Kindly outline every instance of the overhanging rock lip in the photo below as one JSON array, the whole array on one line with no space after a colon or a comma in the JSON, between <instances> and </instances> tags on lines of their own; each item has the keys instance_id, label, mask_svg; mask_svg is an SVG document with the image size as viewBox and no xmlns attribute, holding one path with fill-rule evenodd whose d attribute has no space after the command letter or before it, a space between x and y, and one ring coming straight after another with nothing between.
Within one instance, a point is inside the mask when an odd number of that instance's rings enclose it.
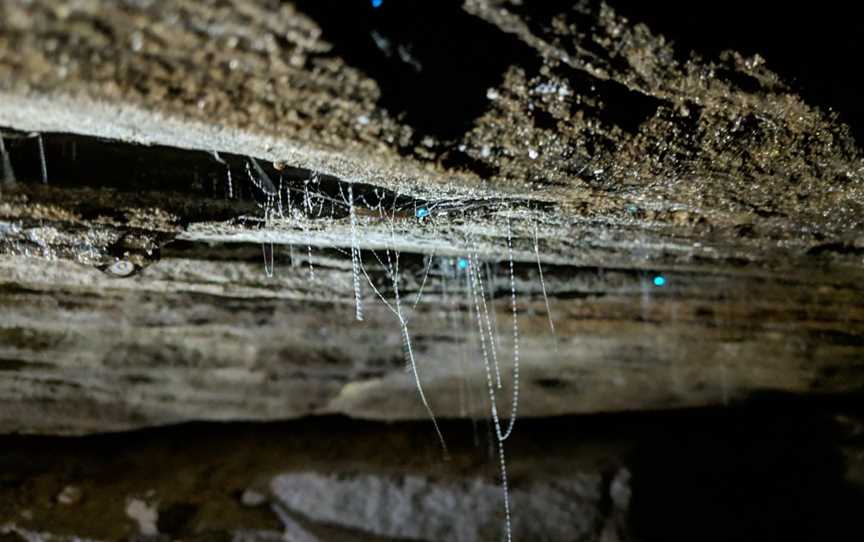
<instances>
[{"instance_id":1,"label":"overhanging rock lip","mask_svg":"<svg viewBox=\"0 0 864 542\"><path fill-rule=\"evenodd\" d=\"M26 95L0 90L0 126L27 132L47 132L70 133L144 145L157 145L197 151L230 153L274 162L280 161L336 177L345 182L372 184L417 197L438 198L446 197L481 198L494 194L500 197L500 187L494 192L475 175L451 171L435 173L408 158L371 152L367 149L349 148L343 151L329 149L307 142L300 143L274 134L268 134L168 115L130 104L113 104L83 96L47 93L31 93Z\"/></svg>"}]
</instances>

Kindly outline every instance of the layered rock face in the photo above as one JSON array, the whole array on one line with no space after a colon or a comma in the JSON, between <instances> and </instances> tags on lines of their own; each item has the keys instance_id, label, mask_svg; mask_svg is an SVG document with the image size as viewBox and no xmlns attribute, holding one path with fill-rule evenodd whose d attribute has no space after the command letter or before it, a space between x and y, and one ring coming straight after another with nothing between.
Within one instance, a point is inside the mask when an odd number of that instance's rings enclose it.
<instances>
[{"instance_id":1,"label":"layered rock face","mask_svg":"<svg viewBox=\"0 0 864 542\"><path fill-rule=\"evenodd\" d=\"M319 468L295 467L314 458L294 450L222 492L216 514L185 485L105 487L42 467L11 477L0 526L25 538L67 535L105 539L138 535L288 536L300 540L484 540L500 536L502 520L496 457L487 458L491 393L502 424L519 417L510 445L514 536L524 540L663 540L649 520L660 512L636 502L664 480L646 473L671 464L640 458L650 438L629 433L614 447L594 433L586 437L612 459L595 464L555 436L589 421L543 421L557 416L653 413L689 408L730 409L723 422L746 417L753 402L773 412L788 405L816 431L820 447L788 464L820 457L834 468L816 471L843 512L854 499L844 484L855 479L856 402L864 383L864 163L858 144L860 108L843 109L849 81L839 72L836 94L812 87L759 31L756 11L735 40L689 30L684 6L642 10L622 3L495 0L429 3L248 0L183 2L12 0L0 8L0 433L79 436L193 422L299 421L284 427L321 447L344 432L343 447L372 450L357 426L398 441L393 450L414 454L412 437L431 440L422 468L394 468L334 456ZM454 463L439 467L431 411L447 427L479 435L453 452ZM105 530L82 528L73 507L116 512ZM170 430L129 436L132 448L153 438L156 457L170 457ZM8 464L19 470L25 448L55 442L12 438ZM765 443L768 456L807 439L806 431ZM740 537L807 531L765 531L745 513ZM232 429L195 429L216 442L229 443ZM77 441L98 456L103 436ZM241 441L264 454L265 444L244 431ZM202 464L219 464L219 454L200 450ZM27 500L33 486L53 504ZM258 456L225 450L239 464ZM730 432L711 445L740 444ZM105 474L85 461L74 469ZM778 22L796 29L794 12ZM336 433L325 437L308 417ZM579 468L564 467L571 452ZM681 492L704 490L681 482Z\"/></svg>"}]
</instances>

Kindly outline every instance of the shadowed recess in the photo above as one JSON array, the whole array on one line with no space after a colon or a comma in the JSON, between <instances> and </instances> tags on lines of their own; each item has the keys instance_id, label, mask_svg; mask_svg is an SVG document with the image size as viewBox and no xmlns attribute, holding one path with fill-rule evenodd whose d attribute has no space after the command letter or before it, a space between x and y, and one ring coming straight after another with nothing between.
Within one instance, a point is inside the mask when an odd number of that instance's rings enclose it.
<instances>
[{"instance_id":1,"label":"shadowed recess","mask_svg":"<svg viewBox=\"0 0 864 542\"><path fill-rule=\"evenodd\" d=\"M404 115L404 121L419 131L420 135L431 135L444 139L455 139L466 131L487 106L486 90L500 83L506 69L513 64L528 68L540 65L536 55L516 38L464 12L461 0L437 0L433 2L416 2L394 1L384 2L377 10L366 0L304 0L297 3L301 10L312 17L323 28L323 39L335 45L335 53L352 65L364 71L378 83L382 93L380 105L395 115Z\"/></svg>"}]
</instances>

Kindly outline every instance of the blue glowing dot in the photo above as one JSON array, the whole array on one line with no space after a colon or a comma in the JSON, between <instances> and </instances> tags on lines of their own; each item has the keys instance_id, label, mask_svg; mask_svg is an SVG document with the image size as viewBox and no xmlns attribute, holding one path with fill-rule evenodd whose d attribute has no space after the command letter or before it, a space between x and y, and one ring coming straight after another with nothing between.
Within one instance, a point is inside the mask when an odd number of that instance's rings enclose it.
<instances>
[{"instance_id":1,"label":"blue glowing dot","mask_svg":"<svg viewBox=\"0 0 864 542\"><path fill-rule=\"evenodd\" d=\"M653 282L655 286L659 287L663 287L666 283L666 279L662 275L658 275L653 278Z\"/></svg>"},{"instance_id":2,"label":"blue glowing dot","mask_svg":"<svg viewBox=\"0 0 864 542\"><path fill-rule=\"evenodd\" d=\"M422 207L417 209L415 213L416 217L421 219L430 216L430 212L427 208L423 207Z\"/></svg>"},{"instance_id":3,"label":"blue glowing dot","mask_svg":"<svg viewBox=\"0 0 864 542\"><path fill-rule=\"evenodd\" d=\"M459 258L457 262L457 266L460 270L464 270L468 269L469 265L469 261L465 258Z\"/></svg>"},{"instance_id":4,"label":"blue glowing dot","mask_svg":"<svg viewBox=\"0 0 864 542\"><path fill-rule=\"evenodd\" d=\"M372 7L377 9L378 8L383 4L383 0L371 0L372 6Z\"/></svg>"}]
</instances>

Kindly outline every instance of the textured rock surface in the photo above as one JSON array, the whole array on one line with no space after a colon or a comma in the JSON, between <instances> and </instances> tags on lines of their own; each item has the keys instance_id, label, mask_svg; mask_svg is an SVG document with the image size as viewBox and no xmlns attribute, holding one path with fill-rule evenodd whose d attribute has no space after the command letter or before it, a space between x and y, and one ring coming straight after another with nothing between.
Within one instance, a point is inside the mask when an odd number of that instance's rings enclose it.
<instances>
[{"instance_id":1,"label":"textured rock surface","mask_svg":"<svg viewBox=\"0 0 864 542\"><path fill-rule=\"evenodd\" d=\"M295 196L315 170L323 174L320 193L338 199L349 182L367 196L382 188L405 209L392 223L361 204L357 238L374 281L390 297L380 265L369 252L389 247L403 251L402 294L416 295L423 280L423 257L435 254L434 267L410 325L424 385L436 412L445 417L485 416L484 375L464 287L444 284L456 258L473 248L490 264L503 359L509 359L507 229L512 227L522 344L522 414L535 416L725 404L766 392L824 395L858 393L864 383L864 260L864 163L846 126L805 102L760 58L727 53L715 58L688 57L643 25L628 22L607 5L549 3L544 9L482 0L413 9L346 4L331 14L327 3L237 2L4 2L0 8L0 125L16 130L4 139L16 179L4 168L0 213L0 430L81 434L200 419L277 419L335 412L361 418L413 419L426 417L404 364L398 323L365 287L366 322L353 322L349 219L343 209L320 217L298 213L262 217L267 202L246 177L246 156L262 159L274 183L281 171ZM535 231L558 337L549 336L534 250ZM449 25L453 53L444 61L422 26ZM267 278L260 260L272 241L277 253L276 277ZM420 223L412 217L415 205L435 207L431 222ZM145 149L60 133L168 146ZM45 148L49 184L43 187L37 142ZM483 42L498 54L479 58L465 52ZM317 280L307 278L306 244L312 246ZM234 174L231 191L215 150ZM284 264L292 250L298 266Z\"/></svg>"},{"instance_id":2,"label":"textured rock surface","mask_svg":"<svg viewBox=\"0 0 864 542\"><path fill-rule=\"evenodd\" d=\"M0 417L6 430L69 433L112 430L192 419L270 419L329 413L384 419L425 418L410 374L405 372L396 320L369 296L364 323L353 322L349 269L319 266L315 286L308 286L305 267L278 269L278 279L267 280L259 262L205 262L164 259L130 278L115 278L72 262L17 258L5 259L3 408ZM711 291L718 283L674 273L666 276L677 283L660 293L653 292L648 277L607 270L601 283L593 272L571 274L559 288L575 299L554 301L559 344L556 351L547 328L543 305L536 292L529 306L523 293L521 413L528 416L584 412L668 408L730 402L769 390L823 393L855 392L860 384L860 345L845 323L859 312L840 313L829 294L845 290L799 293L792 308L787 297L798 284L780 287L765 279L737 277L735 291L682 300L683 293ZM471 321L429 294L411 321L423 382L434 408L443 416L486 415L485 377ZM506 305L499 301L500 321L507 322ZM794 311L805 311L805 321L798 320Z\"/></svg>"},{"instance_id":3,"label":"textured rock surface","mask_svg":"<svg viewBox=\"0 0 864 542\"><path fill-rule=\"evenodd\" d=\"M4 467L3 488L0 492L0 526L105 540L148 534L197 539L242 532L256 541L288 531L301 540L487 540L499 537L503 524L501 489L496 480L496 461L485 425L451 424L444 427L451 443L452 458L445 463L427 424L383 426L326 418L310 422L239 427L198 426L72 440L7 438L0 460ZM513 440L511 468L516 535L525 540L595 539L604 532L623 534L629 506L630 474L623 463L626 451L635 444L588 423L558 423L525 427L525 439ZM583 442L565 431L579 427L592 437ZM80 497L73 504L58 498L71 492L70 486ZM556 451L537 453L554 440Z\"/></svg>"},{"instance_id":4,"label":"textured rock surface","mask_svg":"<svg viewBox=\"0 0 864 542\"><path fill-rule=\"evenodd\" d=\"M60 541L72 536L93 540L133 539L155 528L161 538L190 540L276 540L284 534L291 540L351 541L440 540L484 541L497 539L503 524L495 456L484 424L448 423L443 428L451 444L451 461L444 462L428 424L383 425L327 418L274 425L195 425L85 438L11 437L0 438L0 529L11 541L38 540L33 533L50 533ZM804 540L840 539L861 529L857 521L863 497L855 473L862 465L860 416L851 409L838 416L830 409L786 403L774 409L733 409L705 414L670 414L527 421L508 443L516 540L647 541ZM72 487L80 497L72 503L59 500Z\"/></svg>"},{"instance_id":5,"label":"textured rock surface","mask_svg":"<svg viewBox=\"0 0 864 542\"><path fill-rule=\"evenodd\" d=\"M817 26L839 35L861 36L840 9L804 9L803 39L778 36L795 28L788 14L746 2L726 2L710 23L687 24L691 5L501 0L368 3L364 0L226 0L186 1L13 0L0 2L0 433L81 435L205 420L298 420L277 424L195 424L83 437L0 435L0 540L376 541L500 539L505 525L502 486L486 387L494 382L480 355L494 340L503 366L499 412L510 411L511 280L519 313L520 420L506 444L515 540L619 541L840 540L859 530L864 473L860 400L864 369L864 161L851 133L862 134L862 110L839 39L818 39ZM492 291L488 344L478 340L479 301L471 296L465 265ZM445 461L404 356L416 354L420 379L450 447ZM834 114L825 84L854 105ZM405 310L410 343L386 302ZM824 95L790 82L813 66L802 82L818 84ZM364 321L354 321L358 292Z\"/></svg>"},{"instance_id":6,"label":"textured rock surface","mask_svg":"<svg viewBox=\"0 0 864 542\"><path fill-rule=\"evenodd\" d=\"M287 508L314 521L341 524L353 529L370 531L379 536L400 539L421 539L469 541L494 539L500 535L502 522L500 501L501 489L497 484L473 480L456 483L443 483L416 476L331 476L303 472L278 476L272 480L272 490L278 502ZM521 539L544 540L586 539L596 537L604 518L600 517L601 501L604 497L601 475L573 476L553 483L536 483L512 492L512 507L520 513L513 527L513 536ZM456 520L453 516L455 510L472 512Z\"/></svg>"}]
</instances>

